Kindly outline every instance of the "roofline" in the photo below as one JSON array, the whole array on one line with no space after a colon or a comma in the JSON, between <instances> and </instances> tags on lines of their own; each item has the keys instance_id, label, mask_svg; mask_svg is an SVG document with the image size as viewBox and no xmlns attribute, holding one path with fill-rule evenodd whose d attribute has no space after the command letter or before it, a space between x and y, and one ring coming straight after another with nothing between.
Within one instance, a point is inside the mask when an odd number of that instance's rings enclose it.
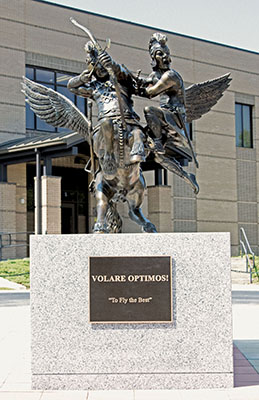
<instances>
[{"instance_id":1,"label":"roofline","mask_svg":"<svg viewBox=\"0 0 259 400\"><path fill-rule=\"evenodd\" d=\"M85 141L85 139L75 131L75 132L68 132L69 137L67 138L57 137L52 139L51 137L44 141L44 136L40 136L38 141L34 142L32 141L37 137L33 137L31 141L30 141L25 144L22 143L23 139L27 139L28 138L14 139L16 140L5 142L10 144L8 149L4 148L4 149L0 147L0 157L6 154L18 153L38 148L38 149L50 147L59 145L63 145L69 148L77 145ZM4 147L5 143L0 144ZM75 140L70 140L72 135L72 138Z\"/></svg>"},{"instance_id":2,"label":"roofline","mask_svg":"<svg viewBox=\"0 0 259 400\"><path fill-rule=\"evenodd\" d=\"M117 18L100 14L94 12L83 10L82 9L64 5L59 4L45 0L33 0L33 1L54 6L81 12L82 13L88 14L111 20L125 23L140 27L146 28L162 32L169 34L172 34L180 37L192 39L199 41L216 45L223 47L226 47L232 49L249 53L259 55L259 52L241 48L234 46L221 43L188 35L184 34L181 34L176 32L163 29L130 21Z\"/></svg>"}]
</instances>

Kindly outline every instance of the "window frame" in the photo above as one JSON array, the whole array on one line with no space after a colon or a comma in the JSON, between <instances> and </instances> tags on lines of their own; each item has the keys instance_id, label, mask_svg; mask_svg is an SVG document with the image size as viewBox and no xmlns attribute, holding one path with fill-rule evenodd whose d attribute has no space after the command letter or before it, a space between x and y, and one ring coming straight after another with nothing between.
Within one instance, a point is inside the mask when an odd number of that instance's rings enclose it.
<instances>
[{"instance_id":1,"label":"window frame","mask_svg":"<svg viewBox=\"0 0 259 400\"><path fill-rule=\"evenodd\" d=\"M236 143L236 147L241 148L251 149L254 148L253 141L253 105L236 101L235 104L235 131ZM244 125L244 107L248 107L249 113L249 138L250 146L246 146L245 143L245 139L244 130L245 132ZM241 131L241 138L239 138L238 136L237 127L237 118L240 118ZM240 111L241 109L240 115L237 114L237 106L240 106ZM241 139L241 145L239 145L239 140Z\"/></svg>"},{"instance_id":2,"label":"window frame","mask_svg":"<svg viewBox=\"0 0 259 400\"><path fill-rule=\"evenodd\" d=\"M32 77L27 77L37 83L44 85L44 86L53 85L53 90L59 92L57 88L62 87L67 88L67 83L63 84L57 81L58 74L62 74L70 76L72 78L77 74L69 72L50 68L40 67L34 65L26 64L25 68L26 78L27 76L27 68L32 69ZM62 133L64 128L52 127L49 123L50 130L38 129L37 124L38 120L40 120L33 111L29 110L33 113L33 128L27 126L27 117L25 122L26 124L26 131L32 131L50 133ZM36 80L36 76L37 70L48 71L54 73L54 82L52 83L41 80ZM73 103L74 103L76 107L79 101L78 98L82 99L83 98L77 95L74 95L74 99ZM88 99L84 98L84 109L83 113L87 116L87 100ZM61 131L58 129L62 129ZM82 111L81 109L78 110ZM69 133L69 128L68 131Z\"/></svg>"}]
</instances>

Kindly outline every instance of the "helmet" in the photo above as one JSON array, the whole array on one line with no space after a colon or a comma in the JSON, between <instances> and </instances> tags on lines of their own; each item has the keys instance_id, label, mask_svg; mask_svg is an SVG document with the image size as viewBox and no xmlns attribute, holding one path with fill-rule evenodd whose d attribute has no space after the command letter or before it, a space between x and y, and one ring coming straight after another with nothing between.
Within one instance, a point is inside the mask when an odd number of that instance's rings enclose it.
<instances>
[{"instance_id":1,"label":"helmet","mask_svg":"<svg viewBox=\"0 0 259 400\"><path fill-rule=\"evenodd\" d=\"M151 37L149 43L149 51L151 58L152 59L151 64L153 68L157 66L157 62L155 56L156 52L159 50L160 50L165 53L169 56L170 55L170 51L167 45L166 44L167 40L167 36L163 34L159 33L154 33Z\"/></svg>"},{"instance_id":2,"label":"helmet","mask_svg":"<svg viewBox=\"0 0 259 400\"><path fill-rule=\"evenodd\" d=\"M91 71L96 63L97 61L98 54L96 49L92 42L90 41L89 41L85 44L84 48L86 52L86 63L87 61L89 71Z\"/></svg>"}]
</instances>

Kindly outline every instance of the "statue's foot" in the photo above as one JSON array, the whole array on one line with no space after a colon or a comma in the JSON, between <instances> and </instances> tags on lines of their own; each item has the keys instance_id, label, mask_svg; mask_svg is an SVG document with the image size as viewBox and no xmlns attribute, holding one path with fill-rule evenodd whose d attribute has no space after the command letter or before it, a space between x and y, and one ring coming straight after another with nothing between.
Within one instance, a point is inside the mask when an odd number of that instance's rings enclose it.
<instances>
[{"instance_id":1,"label":"statue's foot","mask_svg":"<svg viewBox=\"0 0 259 400\"><path fill-rule=\"evenodd\" d=\"M97 234L105 233L109 233L108 225L105 223L96 222L94 226L93 233L99 233Z\"/></svg>"},{"instance_id":2,"label":"statue's foot","mask_svg":"<svg viewBox=\"0 0 259 400\"><path fill-rule=\"evenodd\" d=\"M151 233L157 233L157 231L155 226L156 225L152 224L150 221L146 223L142 228L144 232Z\"/></svg>"},{"instance_id":3,"label":"statue's foot","mask_svg":"<svg viewBox=\"0 0 259 400\"><path fill-rule=\"evenodd\" d=\"M190 173L189 176L189 180L191 185L194 192L194 194L198 194L199 192L199 186L196 180L196 179L195 175Z\"/></svg>"},{"instance_id":4,"label":"statue's foot","mask_svg":"<svg viewBox=\"0 0 259 400\"><path fill-rule=\"evenodd\" d=\"M117 167L115 157L113 153L106 153L103 159L102 164L102 169L104 173L108 175L112 175L116 174L117 170Z\"/></svg>"},{"instance_id":5,"label":"statue's foot","mask_svg":"<svg viewBox=\"0 0 259 400\"><path fill-rule=\"evenodd\" d=\"M144 146L143 142L134 142L132 149L130 153L130 161L133 162L140 162L145 161L145 155Z\"/></svg>"},{"instance_id":6,"label":"statue's foot","mask_svg":"<svg viewBox=\"0 0 259 400\"><path fill-rule=\"evenodd\" d=\"M161 139L156 139L158 138L154 139L154 142L155 146L154 151L159 154L165 154L165 150L162 143Z\"/></svg>"}]
</instances>

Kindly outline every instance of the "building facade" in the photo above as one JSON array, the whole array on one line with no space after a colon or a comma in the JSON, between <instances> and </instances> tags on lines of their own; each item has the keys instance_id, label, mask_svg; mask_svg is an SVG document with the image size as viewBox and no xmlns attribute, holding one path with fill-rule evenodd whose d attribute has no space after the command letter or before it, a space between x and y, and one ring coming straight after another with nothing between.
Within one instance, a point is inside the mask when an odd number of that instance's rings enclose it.
<instances>
[{"instance_id":1,"label":"building facade","mask_svg":"<svg viewBox=\"0 0 259 400\"><path fill-rule=\"evenodd\" d=\"M90 29L104 48L107 37L111 39L110 55L119 63L124 64L134 73L140 69L146 77L151 71L148 49L149 38L157 29L35 0L2 0L0 4L0 86L1 90L0 109L0 232L26 232L35 230L35 204L37 192L36 153L40 154L41 166L41 188L42 212L38 218L42 218L42 233L80 233L91 232L95 216L94 200L88 191L89 176L83 169L89 157L89 148L76 134L71 136L69 132L54 130L35 118L26 107L20 84L24 75L70 96L66 88L67 79L85 70L84 44L89 40L68 21L71 16ZM153 170L145 171L148 190L143 209L160 232L231 232L232 255L239 254L239 228L244 227L253 249L258 253L259 239L258 229L259 225L259 141L259 54L166 31L173 61L172 67L181 74L186 85L209 80L230 72L232 79L231 85L217 105L207 114L192 124L192 140L199 162L199 170L191 165L187 168L195 173L201 190L196 197L184 181L169 172L162 180ZM129 220L126 207L121 204L120 211L124 219L123 232L139 232L139 227ZM157 104L157 100L149 100L135 98L135 109L144 123L143 108L148 104ZM5 253L4 257L25 255L25 249L17 247ZM72 98L80 109L86 112L86 104L82 99Z\"/></svg>"}]
</instances>

